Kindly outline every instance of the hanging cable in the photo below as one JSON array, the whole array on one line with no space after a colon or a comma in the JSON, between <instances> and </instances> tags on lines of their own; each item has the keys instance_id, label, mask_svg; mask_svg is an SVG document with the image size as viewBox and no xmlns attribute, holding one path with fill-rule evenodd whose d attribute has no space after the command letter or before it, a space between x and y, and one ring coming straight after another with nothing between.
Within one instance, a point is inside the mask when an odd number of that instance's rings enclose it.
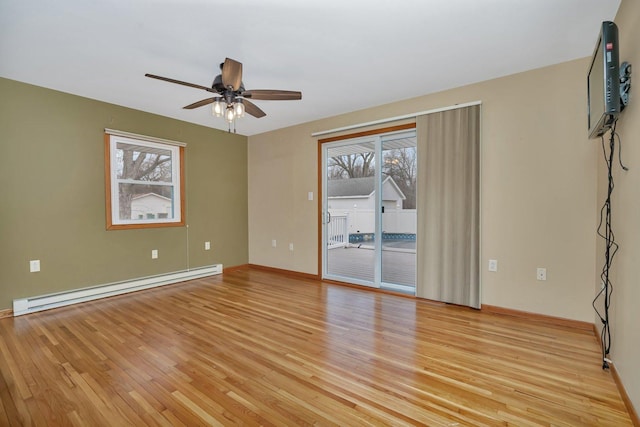
<instances>
[{"instance_id":1,"label":"hanging cable","mask_svg":"<svg viewBox=\"0 0 640 427\"><path fill-rule=\"evenodd\" d=\"M618 138L620 149L618 155L619 164L624 171L629 169L623 165L621 156L622 144L620 137L616 133L617 119L611 129L609 140L609 149L607 153L604 136L601 137L602 148L605 161L607 168L607 176L608 182L606 199L600 211L600 221L597 229L597 233L605 242L605 258L603 267L600 275L601 281L601 288L593 300L592 305L602 323L601 337L603 369L608 369L610 361L608 357L611 346L611 336L609 318L609 312L613 290L613 285L610 278L610 273L613 260L620 246L615 241L615 236L613 231L611 222L612 218L611 201L611 197L615 186L613 175L613 170L615 155L615 151L616 135ZM601 307L603 311L598 310L596 303L599 299L604 300Z\"/></svg>"}]
</instances>

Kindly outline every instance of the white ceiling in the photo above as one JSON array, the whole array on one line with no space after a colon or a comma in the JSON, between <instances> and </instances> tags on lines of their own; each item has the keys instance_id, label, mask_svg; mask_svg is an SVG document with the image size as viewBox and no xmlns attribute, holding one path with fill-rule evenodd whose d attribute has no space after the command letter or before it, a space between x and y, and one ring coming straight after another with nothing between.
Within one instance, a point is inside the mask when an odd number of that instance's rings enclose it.
<instances>
[{"instance_id":1,"label":"white ceiling","mask_svg":"<svg viewBox=\"0 0 640 427\"><path fill-rule=\"evenodd\" d=\"M301 123L591 55L602 20L613 20L621 0L175 0L0 0L0 76L207 126L227 130L226 121L212 116L208 107L185 111L181 107L210 96L207 92L143 77L146 72L208 86L219 72L219 64L226 56L244 63L243 81L247 89L302 90L302 101L254 101L268 116L258 119L248 116L237 121L237 133L250 135Z\"/></svg>"}]
</instances>

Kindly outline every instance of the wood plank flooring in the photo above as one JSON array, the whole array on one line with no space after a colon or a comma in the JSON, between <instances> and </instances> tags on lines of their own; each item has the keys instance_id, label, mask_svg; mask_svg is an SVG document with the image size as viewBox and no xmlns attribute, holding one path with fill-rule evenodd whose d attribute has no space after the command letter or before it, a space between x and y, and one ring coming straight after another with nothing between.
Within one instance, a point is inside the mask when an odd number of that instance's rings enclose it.
<instances>
[{"instance_id":1,"label":"wood plank flooring","mask_svg":"<svg viewBox=\"0 0 640 427\"><path fill-rule=\"evenodd\" d=\"M0 425L180 426L211 425L326 425L533 426L632 425L611 375L600 368L598 343L590 332L348 287L327 284L256 270L246 270L15 318L0 319Z\"/></svg>"}]
</instances>

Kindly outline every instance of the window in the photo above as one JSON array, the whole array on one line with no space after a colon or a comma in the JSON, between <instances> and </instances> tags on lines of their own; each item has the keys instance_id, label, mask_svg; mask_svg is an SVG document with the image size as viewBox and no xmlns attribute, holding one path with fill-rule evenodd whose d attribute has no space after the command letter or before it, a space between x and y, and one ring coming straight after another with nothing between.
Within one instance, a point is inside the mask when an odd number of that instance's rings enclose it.
<instances>
[{"instance_id":1,"label":"window","mask_svg":"<svg viewBox=\"0 0 640 427\"><path fill-rule=\"evenodd\" d=\"M184 144L115 131L105 130L105 169L107 224L107 230L120 229L178 226L184 226Z\"/></svg>"}]
</instances>

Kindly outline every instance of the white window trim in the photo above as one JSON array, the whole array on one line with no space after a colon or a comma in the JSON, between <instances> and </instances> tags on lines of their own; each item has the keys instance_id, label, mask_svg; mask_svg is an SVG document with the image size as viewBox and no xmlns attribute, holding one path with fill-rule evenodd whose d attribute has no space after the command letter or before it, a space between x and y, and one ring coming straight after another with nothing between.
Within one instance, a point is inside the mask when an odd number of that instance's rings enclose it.
<instances>
[{"instance_id":1,"label":"white window trim","mask_svg":"<svg viewBox=\"0 0 640 427\"><path fill-rule=\"evenodd\" d=\"M173 145L182 147L186 147L187 144L183 142L170 140L161 138L142 135L123 131L105 128L105 133L114 136L118 136L137 140L142 141L154 142L167 145Z\"/></svg>"}]
</instances>

